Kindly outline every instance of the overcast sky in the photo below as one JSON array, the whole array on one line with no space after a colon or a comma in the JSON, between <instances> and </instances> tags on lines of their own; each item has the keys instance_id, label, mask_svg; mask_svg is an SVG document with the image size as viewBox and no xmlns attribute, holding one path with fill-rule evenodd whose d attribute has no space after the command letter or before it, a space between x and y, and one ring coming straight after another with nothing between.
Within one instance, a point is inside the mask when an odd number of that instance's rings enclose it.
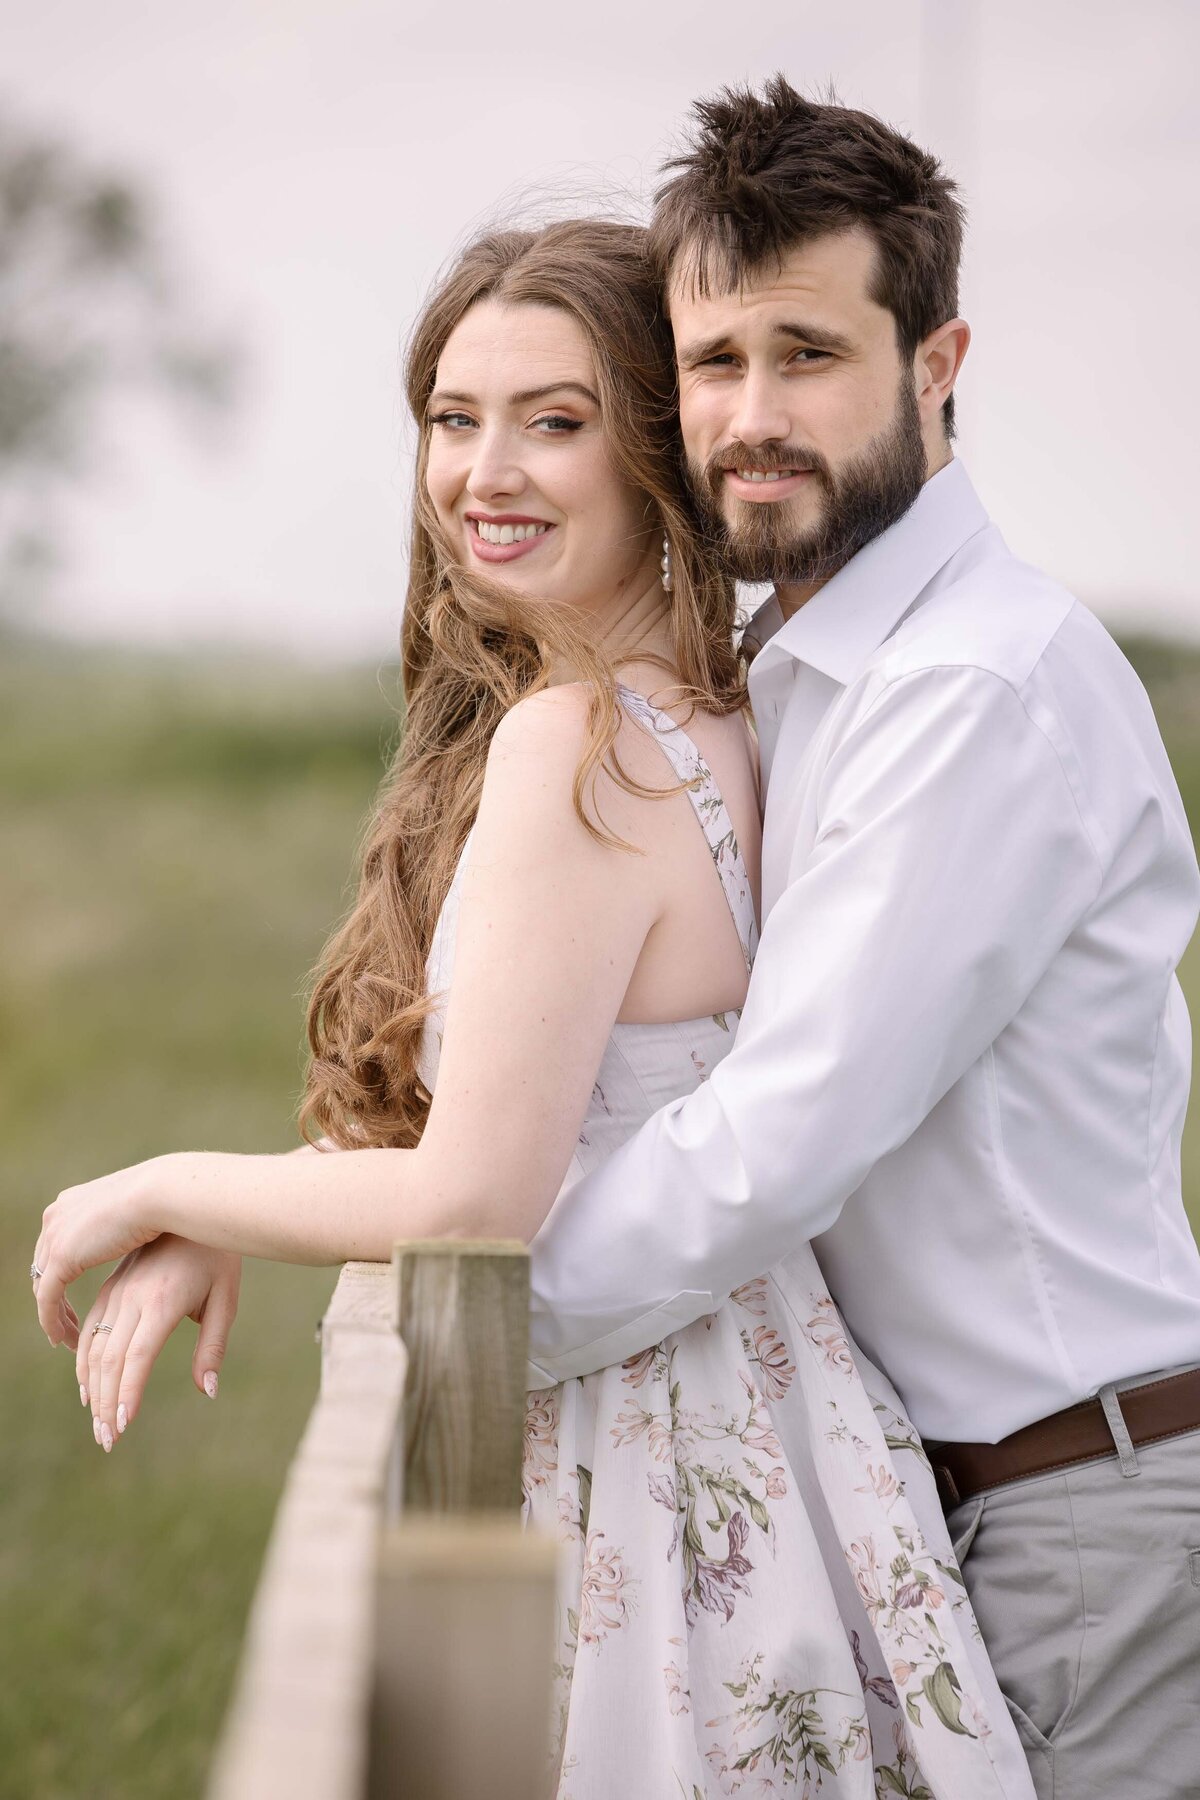
<instances>
[{"instance_id":1,"label":"overcast sky","mask_svg":"<svg viewBox=\"0 0 1200 1800\"><path fill-rule=\"evenodd\" d=\"M1200 635L1196 508L1200 357L1197 342L1200 8L1186 0L1010 0L862 0L747 8L715 0L610 0L591 8L534 0L513 11L443 0L42 0L38 8L0 0L5 28L0 100L30 125L47 127L148 184L206 315L237 330L249 356L243 404L218 443L202 447L140 411L115 419L113 452L71 517L73 550L49 617L72 632L164 641L230 636L328 657L385 656L395 647L403 590L409 447L400 398L399 348L430 280L461 237L500 212L522 214L543 195L637 204L697 94L779 68L806 90L834 81L844 101L872 109L941 155L963 185L971 216L963 301L976 335L959 388L960 454L1013 548L1052 571L1111 621Z\"/></svg>"}]
</instances>

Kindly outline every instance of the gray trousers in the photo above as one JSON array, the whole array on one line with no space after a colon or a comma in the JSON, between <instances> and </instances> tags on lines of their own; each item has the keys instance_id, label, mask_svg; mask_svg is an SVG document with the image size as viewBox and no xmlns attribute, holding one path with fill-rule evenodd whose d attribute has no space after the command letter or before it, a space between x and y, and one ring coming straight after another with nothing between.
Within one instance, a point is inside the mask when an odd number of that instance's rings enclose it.
<instances>
[{"instance_id":1,"label":"gray trousers","mask_svg":"<svg viewBox=\"0 0 1200 1800\"><path fill-rule=\"evenodd\" d=\"M948 1514L948 1527L986 1646L1028 1757L1039 1800L1200 1800L1200 1430L1134 1451L1119 1411L1119 1388L1100 1392L1115 1440L1113 1458L1010 1484L961 1503Z\"/></svg>"}]
</instances>

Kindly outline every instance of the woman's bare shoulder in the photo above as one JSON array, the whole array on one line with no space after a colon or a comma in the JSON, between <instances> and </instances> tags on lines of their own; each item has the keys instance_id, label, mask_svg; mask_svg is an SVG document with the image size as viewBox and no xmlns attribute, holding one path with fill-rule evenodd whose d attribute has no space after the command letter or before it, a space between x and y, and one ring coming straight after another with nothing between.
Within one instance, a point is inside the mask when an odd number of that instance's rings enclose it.
<instances>
[{"instance_id":1,"label":"woman's bare shoulder","mask_svg":"<svg viewBox=\"0 0 1200 1800\"><path fill-rule=\"evenodd\" d=\"M591 736L589 694L582 684L563 685L526 697L504 717L493 736L465 868L457 966L467 966L474 929L485 932L490 955L511 961L529 933L529 894L536 893L539 905L539 993L544 975L575 980L581 942L594 978L593 959L626 967L625 982L646 937L661 914L661 874L656 858L640 854L652 840L649 829L634 829L630 800L606 774L577 788L577 774ZM620 993L611 999L614 1017Z\"/></svg>"},{"instance_id":2,"label":"woman's bare shoulder","mask_svg":"<svg viewBox=\"0 0 1200 1800\"><path fill-rule=\"evenodd\" d=\"M530 751L564 757L580 751L586 739L589 724L590 692L585 683L573 682L551 686L521 698L502 718L493 735L489 760L517 752Z\"/></svg>"},{"instance_id":3,"label":"woman's bare shoulder","mask_svg":"<svg viewBox=\"0 0 1200 1800\"><path fill-rule=\"evenodd\" d=\"M537 795L575 810L576 777L592 736L591 689L582 682L556 684L522 699L506 714L494 733L485 776L484 796L513 808ZM674 786L676 780L650 735L621 708L613 748L622 773L636 784L632 793L615 774L612 752L587 775L582 800L593 821L601 820L605 829L637 842L654 834L648 822L656 803L653 792ZM652 791L638 793L638 786Z\"/></svg>"}]
</instances>

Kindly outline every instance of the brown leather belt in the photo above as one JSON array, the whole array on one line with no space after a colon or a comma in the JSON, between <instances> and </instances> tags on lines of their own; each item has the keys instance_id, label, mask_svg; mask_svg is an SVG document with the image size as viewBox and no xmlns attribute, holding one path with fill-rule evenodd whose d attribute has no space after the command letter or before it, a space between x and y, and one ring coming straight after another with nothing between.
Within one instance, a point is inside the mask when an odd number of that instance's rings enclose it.
<instances>
[{"instance_id":1,"label":"brown leather belt","mask_svg":"<svg viewBox=\"0 0 1200 1800\"><path fill-rule=\"evenodd\" d=\"M943 1443L926 1445L944 1508L949 1508L986 1491L1015 1481L1118 1455L1100 1399L1094 1397L1019 1430L997 1443ZM1200 1429L1200 1368L1121 1390L1117 1398L1133 1445L1138 1447Z\"/></svg>"}]
</instances>

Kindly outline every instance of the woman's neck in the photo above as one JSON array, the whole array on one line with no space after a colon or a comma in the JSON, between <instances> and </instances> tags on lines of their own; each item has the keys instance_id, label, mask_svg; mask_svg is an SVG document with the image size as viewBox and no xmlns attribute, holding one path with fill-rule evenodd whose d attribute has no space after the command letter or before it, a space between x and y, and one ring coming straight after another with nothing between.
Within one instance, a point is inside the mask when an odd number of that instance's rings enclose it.
<instances>
[{"instance_id":1,"label":"woman's neck","mask_svg":"<svg viewBox=\"0 0 1200 1800\"><path fill-rule=\"evenodd\" d=\"M662 686L666 665L668 683L676 668L670 603L656 565L643 581L632 585L605 615L597 645L619 679L632 686L643 687L648 676ZM551 686L579 679L579 673L564 660L555 662L551 675Z\"/></svg>"}]
</instances>

